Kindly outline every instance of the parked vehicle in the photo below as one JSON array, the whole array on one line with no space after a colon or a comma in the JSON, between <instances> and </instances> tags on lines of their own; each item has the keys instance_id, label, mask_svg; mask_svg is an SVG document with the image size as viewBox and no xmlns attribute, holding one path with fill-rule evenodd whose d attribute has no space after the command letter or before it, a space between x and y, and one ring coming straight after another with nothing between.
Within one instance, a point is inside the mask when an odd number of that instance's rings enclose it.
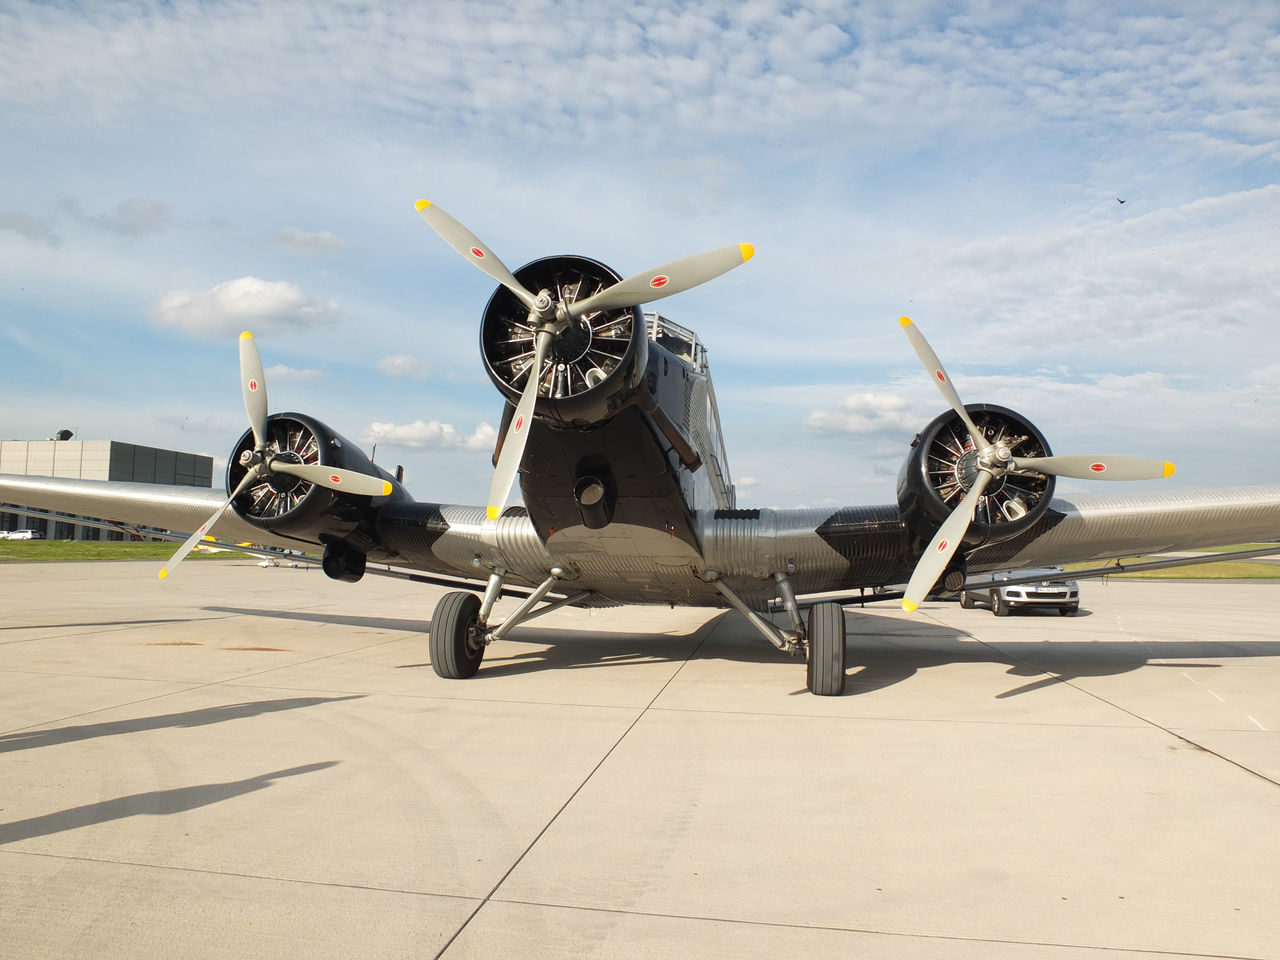
<instances>
[{"instance_id":1,"label":"parked vehicle","mask_svg":"<svg viewBox=\"0 0 1280 960\"><path fill-rule=\"evenodd\" d=\"M27 540L44 539L44 534L39 531L28 529L21 529L8 532L5 539L16 540Z\"/></svg>"},{"instance_id":2,"label":"parked vehicle","mask_svg":"<svg viewBox=\"0 0 1280 960\"><path fill-rule=\"evenodd\" d=\"M996 617L1009 616L1015 609L1040 607L1056 609L1061 616L1075 616L1079 608L1079 593L1077 581L1065 576L1061 567L1046 567L992 574L986 578L991 583L990 587L981 586L968 588L961 594L960 605L968 610L978 603L988 603ZM1043 577L1037 581L1006 586L1000 585L1001 581L1026 577Z\"/></svg>"}]
</instances>

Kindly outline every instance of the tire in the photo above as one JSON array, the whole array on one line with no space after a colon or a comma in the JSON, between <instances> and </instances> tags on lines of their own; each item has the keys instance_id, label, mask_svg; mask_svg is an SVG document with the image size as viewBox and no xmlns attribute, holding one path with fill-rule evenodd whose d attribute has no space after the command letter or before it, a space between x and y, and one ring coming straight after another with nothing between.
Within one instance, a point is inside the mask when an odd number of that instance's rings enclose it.
<instances>
[{"instance_id":1,"label":"tire","mask_svg":"<svg viewBox=\"0 0 1280 960\"><path fill-rule=\"evenodd\" d=\"M845 620L843 607L838 603L828 602L817 604L810 608L808 618L807 667L807 689L817 696L839 696L844 692L845 672Z\"/></svg>"},{"instance_id":2,"label":"tire","mask_svg":"<svg viewBox=\"0 0 1280 960\"><path fill-rule=\"evenodd\" d=\"M1009 605L1002 597L999 591L992 591L991 596L991 602L993 614L997 617L1006 617L1010 615L1011 609Z\"/></svg>"},{"instance_id":3,"label":"tire","mask_svg":"<svg viewBox=\"0 0 1280 960\"><path fill-rule=\"evenodd\" d=\"M1060 616L1067 617L1075 617L1078 611L1078 606L1068 606L1066 607L1059 607L1058 610Z\"/></svg>"},{"instance_id":4,"label":"tire","mask_svg":"<svg viewBox=\"0 0 1280 960\"><path fill-rule=\"evenodd\" d=\"M960 597L960 606L964 609L972 609L975 605L972 595L967 592L962 591Z\"/></svg>"},{"instance_id":5,"label":"tire","mask_svg":"<svg viewBox=\"0 0 1280 960\"><path fill-rule=\"evenodd\" d=\"M473 641L481 600L474 594L460 591L448 593L440 599L433 613L429 637L430 660L435 673L444 679L465 679L474 676L478 670L484 654L484 644Z\"/></svg>"}]
</instances>

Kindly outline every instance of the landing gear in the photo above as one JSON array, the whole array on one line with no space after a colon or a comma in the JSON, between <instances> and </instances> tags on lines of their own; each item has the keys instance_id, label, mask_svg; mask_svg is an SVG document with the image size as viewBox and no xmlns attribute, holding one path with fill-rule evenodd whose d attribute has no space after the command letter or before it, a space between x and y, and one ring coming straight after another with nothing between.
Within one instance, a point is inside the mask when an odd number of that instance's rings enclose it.
<instances>
[{"instance_id":1,"label":"landing gear","mask_svg":"<svg viewBox=\"0 0 1280 960\"><path fill-rule=\"evenodd\" d=\"M843 607L837 602L818 603L810 608L808 618L807 669L807 687L811 693L821 696L838 696L843 693L845 678L845 621Z\"/></svg>"},{"instance_id":2,"label":"landing gear","mask_svg":"<svg viewBox=\"0 0 1280 960\"><path fill-rule=\"evenodd\" d=\"M480 598L471 593L458 591L446 594L439 600L432 617L429 639L430 659L436 675L448 679L465 679L474 675L478 670L484 654L485 644L479 625Z\"/></svg>"}]
</instances>

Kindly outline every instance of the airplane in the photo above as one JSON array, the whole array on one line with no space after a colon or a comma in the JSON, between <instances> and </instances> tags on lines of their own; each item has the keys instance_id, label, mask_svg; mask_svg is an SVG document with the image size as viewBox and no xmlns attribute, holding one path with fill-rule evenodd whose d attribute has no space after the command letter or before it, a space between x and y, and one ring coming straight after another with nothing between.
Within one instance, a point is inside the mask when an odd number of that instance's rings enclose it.
<instances>
[{"instance_id":1,"label":"airplane","mask_svg":"<svg viewBox=\"0 0 1280 960\"><path fill-rule=\"evenodd\" d=\"M749 243L726 246L626 277L590 257L571 255L539 258L512 272L476 235L439 207L423 199L416 210L441 239L498 284L481 316L481 359L504 404L487 504L478 506L419 501L394 477L319 419L297 412L269 413L263 363L251 332L240 337L240 379L249 427L231 450L225 490L23 476L0 476L0 502L176 531L194 530L159 574L163 580L206 535L293 551L321 552L324 573L346 583L375 572L453 588L438 601L429 624L430 661L439 677L461 681L478 673L487 646L530 620L565 606L674 605L736 609L770 645L806 661L806 688L818 696L840 695L846 686L846 603L896 599L911 613L929 598L956 597L972 575L1093 560L1106 565L1071 574L1078 579L1123 571L1119 558L1280 538L1280 486L1234 487L1202 492L1054 498L1056 477L1120 481L1168 477L1172 463L1129 457L1052 454L1048 441L1024 415L992 403L965 404L915 322L901 317L902 330L947 407L909 442L892 504L785 509L741 506L731 481L706 349L691 330L641 307L717 278L753 257ZM495 604L504 595L523 598L515 610L495 623ZM1176 566L1187 560L1156 560L1146 567ZM521 504L507 506L517 478ZM1257 556L1274 548L1214 556Z\"/></svg>"}]
</instances>

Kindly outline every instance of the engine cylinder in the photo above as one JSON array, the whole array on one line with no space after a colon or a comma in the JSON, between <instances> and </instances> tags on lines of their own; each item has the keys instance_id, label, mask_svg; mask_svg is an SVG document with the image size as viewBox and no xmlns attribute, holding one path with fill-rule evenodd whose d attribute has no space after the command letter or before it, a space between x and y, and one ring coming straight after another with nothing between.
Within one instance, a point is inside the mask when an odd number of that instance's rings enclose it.
<instances>
[{"instance_id":1,"label":"engine cylinder","mask_svg":"<svg viewBox=\"0 0 1280 960\"><path fill-rule=\"evenodd\" d=\"M641 383L647 362L648 334L642 311L636 307L584 313L555 335L543 366L535 415L554 427L586 428L612 418L634 396ZM525 306L506 287L499 287L485 307L480 330L481 355L491 380L513 405L525 389L534 354L534 335ZM547 289L553 301L578 302L616 283L621 277L602 263L582 256L554 256L533 261L514 272L522 284L534 294Z\"/></svg>"},{"instance_id":2,"label":"engine cylinder","mask_svg":"<svg viewBox=\"0 0 1280 960\"><path fill-rule=\"evenodd\" d=\"M952 410L935 418L915 439L899 474L897 497L902 516L915 537L926 543L959 504L977 477L977 452L962 419ZM1006 473L991 483L977 505L974 518L963 540L969 546L1009 539L1027 530L1047 512L1054 488L1054 478L1040 473ZM1012 410L992 404L969 404L964 408L987 440L1006 444L1017 458L1051 456L1047 440L1027 419Z\"/></svg>"}]
</instances>

